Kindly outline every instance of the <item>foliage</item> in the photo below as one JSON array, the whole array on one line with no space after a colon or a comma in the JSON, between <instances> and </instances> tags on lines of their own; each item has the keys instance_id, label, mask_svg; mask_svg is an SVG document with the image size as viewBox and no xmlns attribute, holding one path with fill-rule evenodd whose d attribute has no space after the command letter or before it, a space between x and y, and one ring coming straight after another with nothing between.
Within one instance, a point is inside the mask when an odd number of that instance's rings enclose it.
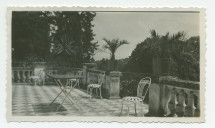
<instances>
[{"instance_id":1,"label":"foliage","mask_svg":"<svg viewBox=\"0 0 215 128\"><path fill-rule=\"evenodd\" d=\"M167 33L164 35L160 35L155 32L157 31L152 30L151 33L151 37L146 38L143 42L139 43L133 51L126 66L126 71L137 72L151 73L153 72L152 67L152 59L155 58L167 58L165 57L171 58L172 63L171 66L171 75L174 75L179 77L183 79L186 79L198 81L199 79L199 37L191 37L187 39L185 34L184 32L180 32L170 35L171 34Z\"/></svg>"},{"instance_id":2,"label":"foliage","mask_svg":"<svg viewBox=\"0 0 215 128\"><path fill-rule=\"evenodd\" d=\"M123 45L128 44L129 44L128 41L124 40L115 39L109 40L105 38L103 39L106 43L103 47L104 49L108 49L110 53L110 60L115 60L115 53L118 48Z\"/></svg>"},{"instance_id":3,"label":"foliage","mask_svg":"<svg viewBox=\"0 0 215 128\"><path fill-rule=\"evenodd\" d=\"M13 12L12 21L12 48L14 49L13 54L13 60L20 61L29 61L25 58L32 58L30 57L40 58L45 61L55 63L62 66L80 66L81 63L90 61L97 47L97 42L92 42L94 38L92 27L95 26L91 23L96 14L93 12L73 12L69 11L63 12L42 12L36 11L38 12Z\"/></svg>"},{"instance_id":4,"label":"foliage","mask_svg":"<svg viewBox=\"0 0 215 128\"><path fill-rule=\"evenodd\" d=\"M129 42L125 40L123 40L115 39L109 40L105 38L103 39L106 43L107 44L103 45L104 50L108 50L110 54L110 60L108 66L109 67L108 71L115 70L116 70L117 66L117 61L115 59L115 54L118 48L123 45L128 44L129 44Z\"/></svg>"},{"instance_id":5,"label":"foliage","mask_svg":"<svg viewBox=\"0 0 215 128\"><path fill-rule=\"evenodd\" d=\"M108 66L108 64L110 60L102 58L104 59L96 61L97 67L100 71L101 70L109 71ZM124 71L126 65L129 60L128 58L124 58L126 59L122 59L116 60L117 64L116 70L120 71Z\"/></svg>"},{"instance_id":6,"label":"foliage","mask_svg":"<svg viewBox=\"0 0 215 128\"><path fill-rule=\"evenodd\" d=\"M25 61L29 57L36 56L36 58L44 59L48 53L49 51L48 37L49 33L48 34L49 29L48 20L47 18L42 16L42 12L21 12L13 11L12 14L12 48L14 49L12 52L12 56L13 60L20 61Z\"/></svg>"},{"instance_id":7,"label":"foliage","mask_svg":"<svg viewBox=\"0 0 215 128\"><path fill-rule=\"evenodd\" d=\"M52 18L50 18L52 26L51 39L53 54L61 60L68 60L66 61L60 61L63 62L67 62L64 64L67 64L71 66L80 66L80 64L84 62L89 62L92 58L93 53L94 55L94 50L96 50L97 44L97 42L92 42L94 38L92 37L96 36L93 34L92 27L95 26L91 23L96 14L93 12L46 12L46 16Z\"/></svg>"},{"instance_id":8,"label":"foliage","mask_svg":"<svg viewBox=\"0 0 215 128\"><path fill-rule=\"evenodd\" d=\"M152 77L150 78L154 77L149 74L142 73L138 73L124 72L123 72L122 75L120 86L120 97L131 96L137 96L137 90L138 84L141 79L145 77ZM145 101L147 101L148 98L146 97Z\"/></svg>"}]
</instances>

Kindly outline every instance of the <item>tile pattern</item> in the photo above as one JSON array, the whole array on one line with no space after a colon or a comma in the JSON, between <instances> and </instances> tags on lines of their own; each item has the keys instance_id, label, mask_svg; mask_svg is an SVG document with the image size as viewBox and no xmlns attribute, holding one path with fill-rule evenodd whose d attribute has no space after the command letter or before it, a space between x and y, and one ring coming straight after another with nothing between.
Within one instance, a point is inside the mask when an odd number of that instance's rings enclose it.
<instances>
[{"instance_id":1,"label":"tile pattern","mask_svg":"<svg viewBox=\"0 0 215 128\"><path fill-rule=\"evenodd\" d=\"M63 93L59 96L57 100L51 105L49 105L57 95L60 91L59 87L57 86L40 86L20 85L13 85L12 94L12 115L15 116L54 116L90 116L119 116L121 111L121 99L98 99L94 97L94 98L90 99L88 94L84 91L79 89L73 89L71 92L72 99L78 104L76 105L72 104L68 99L66 100L65 101L60 110L56 112L57 107L62 101L65 96ZM135 116L134 113L134 104L130 103L128 103L125 107L124 105L123 114L120 116L127 116L127 110L128 110L126 106L129 106L130 116ZM143 108L143 112L144 114L148 112L148 105L144 103ZM140 113L140 105L137 105L137 109L138 115L136 116L142 116Z\"/></svg>"}]
</instances>

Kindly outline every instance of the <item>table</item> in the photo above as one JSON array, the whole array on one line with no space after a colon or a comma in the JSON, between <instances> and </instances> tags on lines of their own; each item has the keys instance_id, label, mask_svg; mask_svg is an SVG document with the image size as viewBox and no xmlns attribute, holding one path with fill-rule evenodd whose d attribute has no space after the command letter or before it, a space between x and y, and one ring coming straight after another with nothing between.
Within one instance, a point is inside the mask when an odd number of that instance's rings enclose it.
<instances>
[{"instance_id":1,"label":"table","mask_svg":"<svg viewBox=\"0 0 215 128\"><path fill-rule=\"evenodd\" d=\"M65 96L63 100L59 106L58 107L56 111L58 111L66 99L68 98L72 104L76 105L78 108L79 109L81 108L79 107L78 107L77 103L73 100L71 95L70 94L70 93L74 87L78 84L76 80L76 82L73 87L72 85L69 90L70 91L67 91L67 87L69 83L67 82L65 85L60 81L64 79L64 80L67 79L65 80L72 79L79 79L79 80L84 78L83 76L77 75L46 75L48 76L52 78L53 78L56 83L60 88L61 90L60 92L54 99L51 103L50 105L52 105L57 98L59 97L62 92L63 94L64 92Z\"/></svg>"}]
</instances>

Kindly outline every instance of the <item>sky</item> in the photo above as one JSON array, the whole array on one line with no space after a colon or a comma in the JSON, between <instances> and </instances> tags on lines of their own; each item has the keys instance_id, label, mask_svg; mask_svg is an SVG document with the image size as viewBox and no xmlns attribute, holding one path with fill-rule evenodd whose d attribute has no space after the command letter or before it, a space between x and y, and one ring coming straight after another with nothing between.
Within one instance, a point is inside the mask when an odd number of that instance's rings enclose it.
<instances>
[{"instance_id":1,"label":"sky","mask_svg":"<svg viewBox=\"0 0 215 128\"><path fill-rule=\"evenodd\" d=\"M110 40L117 38L121 40L127 40L130 44L121 46L116 52L116 59L120 59L129 57L135 48L137 44L143 41L150 36L149 30L154 29L161 35L167 32L171 34L175 33L179 31L185 31L189 37L199 35L199 13L186 12L98 12L92 23L95 25L93 29L95 35L94 40L99 42L100 47L105 44L102 38L106 38ZM100 60L103 58L110 58L110 54L107 52L96 51L94 57L95 60Z\"/></svg>"}]
</instances>

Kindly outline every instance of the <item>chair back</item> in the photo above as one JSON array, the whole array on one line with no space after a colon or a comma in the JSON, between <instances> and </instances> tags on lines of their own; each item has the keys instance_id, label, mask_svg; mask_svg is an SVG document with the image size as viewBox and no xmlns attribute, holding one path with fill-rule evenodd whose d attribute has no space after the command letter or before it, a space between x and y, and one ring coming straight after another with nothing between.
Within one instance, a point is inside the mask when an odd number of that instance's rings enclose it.
<instances>
[{"instance_id":1,"label":"chair back","mask_svg":"<svg viewBox=\"0 0 215 128\"><path fill-rule=\"evenodd\" d=\"M98 75L98 84L101 85L104 83L105 74L102 73Z\"/></svg>"},{"instance_id":2,"label":"chair back","mask_svg":"<svg viewBox=\"0 0 215 128\"><path fill-rule=\"evenodd\" d=\"M151 78L149 77L144 77L146 78L142 78L139 83L138 85L137 92L137 97L139 97L143 99L144 100L149 88L151 84Z\"/></svg>"},{"instance_id":3,"label":"chair back","mask_svg":"<svg viewBox=\"0 0 215 128\"><path fill-rule=\"evenodd\" d=\"M78 71L78 75L81 76L83 75L83 71Z\"/></svg>"}]
</instances>

